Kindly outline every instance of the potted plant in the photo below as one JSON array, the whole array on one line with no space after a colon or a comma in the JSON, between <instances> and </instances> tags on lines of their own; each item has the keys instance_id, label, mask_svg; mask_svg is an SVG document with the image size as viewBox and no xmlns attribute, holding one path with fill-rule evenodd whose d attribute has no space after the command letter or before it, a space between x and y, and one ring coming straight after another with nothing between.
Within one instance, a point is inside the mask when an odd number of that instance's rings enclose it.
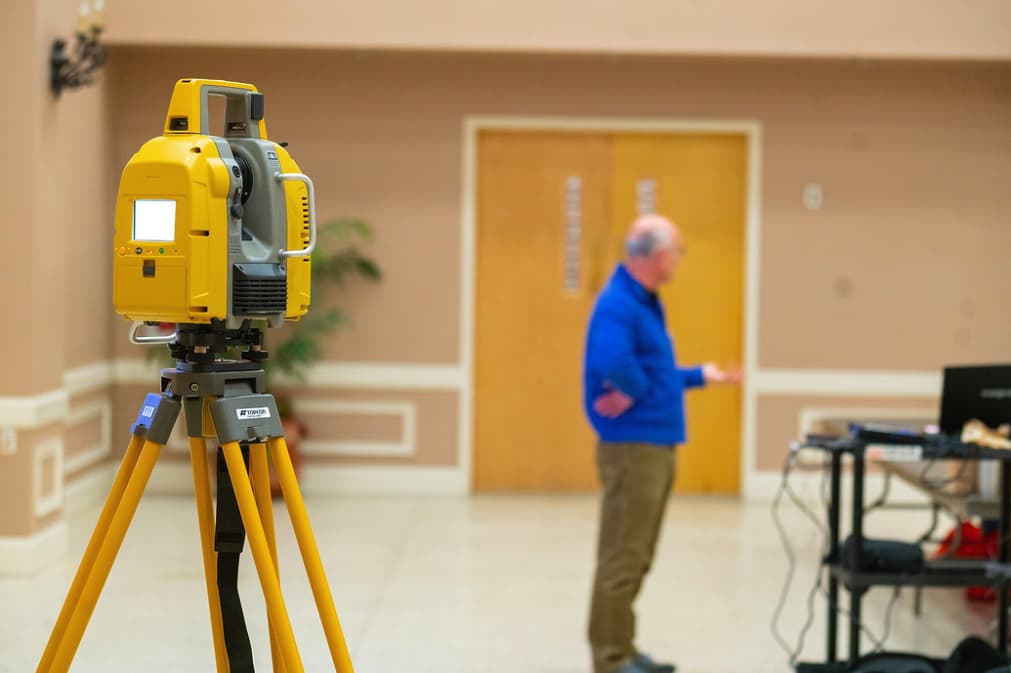
<instances>
[{"instance_id":1,"label":"potted plant","mask_svg":"<svg viewBox=\"0 0 1011 673\"><path fill-rule=\"evenodd\" d=\"M371 240L371 227L363 220L356 218L336 218L318 225L318 242L311 259L312 276L311 289L314 308L299 321L267 333L265 346L269 352L269 358L263 363L270 391L280 375L290 381L304 383L309 368L322 357L321 340L341 327L348 324L347 316L339 307L325 303L328 291L343 286L352 276L378 282L383 275L374 261L359 250L358 243ZM305 434L305 429L287 395L274 393L284 427L286 441L297 475L301 464L298 442ZM281 493L273 473L271 487L275 496Z\"/></svg>"},{"instance_id":2,"label":"potted plant","mask_svg":"<svg viewBox=\"0 0 1011 673\"><path fill-rule=\"evenodd\" d=\"M256 325L265 331L265 348L270 355L262 363L267 379L267 387L271 392L279 377L289 382L304 383L309 368L322 357L321 340L339 328L348 324L347 315L339 308L326 301L329 291L342 286L351 278L356 277L371 281L379 281L383 275L373 260L361 252L358 245L371 239L371 226L359 218L340 217L317 224L318 243L311 257L312 280L311 285L313 308L301 320L287 324L283 328L267 331L265 322ZM298 418L290 400L285 394L274 394L285 431L285 439L297 475L300 469L299 439L305 434L305 426ZM168 367L174 364L166 348L148 350L148 358L165 359ZM281 493L275 476L272 472L271 490L275 497ZM227 355L238 359L238 352Z\"/></svg>"}]
</instances>

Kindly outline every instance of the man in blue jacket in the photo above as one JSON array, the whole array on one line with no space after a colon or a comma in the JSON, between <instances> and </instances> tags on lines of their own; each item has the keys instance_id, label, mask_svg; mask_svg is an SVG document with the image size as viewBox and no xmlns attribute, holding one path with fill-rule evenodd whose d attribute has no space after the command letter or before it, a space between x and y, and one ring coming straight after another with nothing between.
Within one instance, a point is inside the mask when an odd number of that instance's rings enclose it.
<instances>
[{"instance_id":1,"label":"man in blue jacket","mask_svg":"<svg viewBox=\"0 0 1011 673\"><path fill-rule=\"evenodd\" d=\"M684 390L715 383L737 383L741 374L724 371L714 364L679 367L657 289L672 278L684 251L679 230L668 218L650 214L634 221L626 241L627 262L619 266L599 296L589 323L584 366L584 401L587 415L599 438L597 464L603 491L596 568L590 614L589 633L595 673L673 673L674 665L658 663L635 647L633 603L653 559L666 502L674 479L674 448L685 441Z\"/></svg>"}]
</instances>

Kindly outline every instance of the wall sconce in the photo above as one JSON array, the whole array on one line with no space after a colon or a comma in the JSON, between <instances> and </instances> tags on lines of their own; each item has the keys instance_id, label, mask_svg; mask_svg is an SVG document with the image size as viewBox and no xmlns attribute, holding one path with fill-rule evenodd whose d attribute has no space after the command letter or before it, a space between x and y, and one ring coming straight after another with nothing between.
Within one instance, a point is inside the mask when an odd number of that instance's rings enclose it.
<instances>
[{"instance_id":1,"label":"wall sconce","mask_svg":"<svg viewBox=\"0 0 1011 673\"><path fill-rule=\"evenodd\" d=\"M76 40L73 53L68 53L66 40L56 39L52 45L50 59L50 85L54 96L58 97L64 89L71 89L93 83L97 72L105 63L107 52L106 47L98 42L104 26L104 10L105 0L85 1L81 5L76 32Z\"/></svg>"}]
</instances>

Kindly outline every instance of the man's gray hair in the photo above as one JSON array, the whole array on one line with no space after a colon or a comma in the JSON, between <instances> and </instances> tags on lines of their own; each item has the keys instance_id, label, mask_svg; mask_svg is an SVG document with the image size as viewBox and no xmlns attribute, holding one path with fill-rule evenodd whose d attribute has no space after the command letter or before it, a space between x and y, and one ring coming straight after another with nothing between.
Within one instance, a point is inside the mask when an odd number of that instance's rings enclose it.
<instances>
[{"instance_id":1,"label":"man's gray hair","mask_svg":"<svg viewBox=\"0 0 1011 673\"><path fill-rule=\"evenodd\" d=\"M646 229L628 237L626 241L626 252L629 257L648 257L656 252L673 246L673 234L670 229L663 227Z\"/></svg>"}]
</instances>

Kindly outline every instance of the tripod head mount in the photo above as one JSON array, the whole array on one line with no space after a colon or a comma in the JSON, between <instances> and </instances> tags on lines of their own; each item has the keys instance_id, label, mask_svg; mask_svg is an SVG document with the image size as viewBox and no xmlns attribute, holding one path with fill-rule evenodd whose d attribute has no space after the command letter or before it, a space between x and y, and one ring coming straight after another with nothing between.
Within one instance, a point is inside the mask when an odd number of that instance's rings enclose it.
<instances>
[{"instance_id":1,"label":"tripod head mount","mask_svg":"<svg viewBox=\"0 0 1011 673\"><path fill-rule=\"evenodd\" d=\"M222 359L227 351L245 347L240 354L241 361L229 361L240 368L259 368L268 355L267 351L263 350L263 330L253 326L251 320L244 320L238 329L228 329L222 321L215 321L208 325L202 324L178 324L174 340L168 344L171 355L181 366L191 365L202 366L223 364Z\"/></svg>"}]
</instances>

